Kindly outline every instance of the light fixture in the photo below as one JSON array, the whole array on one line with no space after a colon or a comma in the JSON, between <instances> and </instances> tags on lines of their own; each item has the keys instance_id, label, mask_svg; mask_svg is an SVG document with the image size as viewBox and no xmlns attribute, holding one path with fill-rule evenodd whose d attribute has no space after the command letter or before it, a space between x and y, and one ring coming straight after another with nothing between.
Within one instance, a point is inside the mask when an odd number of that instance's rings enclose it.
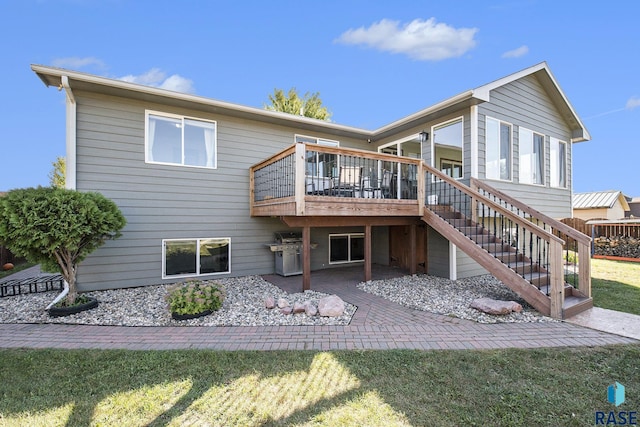
<instances>
[{"instance_id":1,"label":"light fixture","mask_svg":"<svg viewBox=\"0 0 640 427\"><path fill-rule=\"evenodd\" d=\"M428 141L429 137L429 133L423 130L419 133L420 139L421 142L424 143Z\"/></svg>"}]
</instances>

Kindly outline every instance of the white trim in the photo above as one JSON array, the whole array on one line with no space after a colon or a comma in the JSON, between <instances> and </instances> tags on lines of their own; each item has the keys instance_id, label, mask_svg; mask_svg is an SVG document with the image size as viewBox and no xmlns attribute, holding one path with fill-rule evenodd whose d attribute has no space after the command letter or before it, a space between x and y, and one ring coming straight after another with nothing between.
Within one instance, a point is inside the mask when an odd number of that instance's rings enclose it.
<instances>
[{"instance_id":1,"label":"white trim","mask_svg":"<svg viewBox=\"0 0 640 427\"><path fill-rule=\"evenodd\" d=\"M162 272L161 270L162 279L173 279L193 277L197 277L217 275L230 274L232 270L231 265L232 253L231 246L232 244L231 237L208 237L204 238L180 238L162 239L162 246L161 250L162 254ZM170 242L173 241L196 241L196 274L166 275L166 242ZM200 274L200 265L199 261L200 257L200 246L199 242L205 240L228 240L228 271L222 272Z\"/></svg>"},{"instance_id":2,"label":"white trim","mask_svg":"<svg viewBox=\"0 0 640 427\"><path fill-rule=\"evenodd\" d=\"M294 142L298 144L298 138L302 138L315 141L312 143L315 143L322 146L326 146L339 147L341 143L337 140L334 140L323 138L313 136L298 134L294 134ZM313 141L301 141L304 142L311 142Z\"/></svg>"},{"instance_id":3,"label":"white trim","mask_svg":"<svg viewBox=\"0 0 640 427\"><path fill-rule=\"evenodd\" d=\"M364 262L364 258L361 260L351 260L351 240L353 237L360 238L364 239L365 236L364 233L335 233L333 234L329 234L328 239L328 263L331 265L339 264L356 263L360 263ZM331 237L347 237L347 253L348 259L344 261L331 261Z\"/></svg>"},{"instance_id":4,"label":"white trim","mask_svg":"<svg viewBox=\"0 0 640 427\"><path fill-rule=\"evenodd\" d=\"M461 126L461 136L460 134L461 148L462 177L456 179L464 179L465 169L465 164L464 159L465 155L464 144L464 117L465 116L461 115L445 121L432 125L430 131L431 131L430 138L431 162L431 166L435 169L440 170L440 166L436 165L435 150L435 132L436 128L443 128L455 123L460 122Z\"/></svg>"},{"instance_id":5,"label":"white trim","mask_svg":"<svg viewBox=\"0 0 640 427\"><path fill-rule=\"evenodd\" d=\"M449 241L449 280L457 280L457 249L456 245Z\"/></svg>"},{"instance_id":6,"label":"white trim","mask_svg":"<svg viewBox=\"0 0 640 427\"><path fill-rule=\"evenodd\" d=\"M218 128L217 121L208 119L204 119L200 117L188 116L146 109L145 112L145 121L144 125L145 129L144 141L145 159L145 163L149 164L153 164L194 168L214 170L217 169L218 155L218 136L217 138ZM149 116L152 115L168 118L177 119L182 121L182 138L181 142L182 156L182 163L164 162L149 160L149 151L148 147L149 141ZM185 156L184 154L185 142L184 138L185 120L189 120L213 124L214 135L213 166L202 166L185 164Z\"/></svg>"},{"instance_id":7,"label":"white trim","mask_svg":"<svg viewBox=\"0 0 640 427\"><path fill-rule=\"evenodd\" d=\"M470 108L470 127L471 125L470 133L470 153L471 157L470 174L472 178L478 178L479 160L479 147L478 143L479 133L479 122L478 113L479 109L477 105L472 105Z\"/></svg>"},{"instance_id":8,"label":"white trim","mask_svg":"<svg viewBox=\"0 0 640 427\"><path fill-rule=\"evenodd\" d=\"M514 146L514 125L511 123L489 116L485 116L485 141L484 139L485 147L485 179L498 181L503 182L514 182L514 152L513 148ZM510 176L509 179L496 178L487 176L488 166L487 157L488 153L487 130L487 122L488 120L498 121L499 126L503 124L508 125L510 129L509 136L510 134L510 147L509 160L510 164L509 173ZM498 136L500 139L500 127L498 130ZM497 142L500 144L500 140Z\"/></svg>"},{"instance_id":9,"label":"white trim","mask_svg":"<svg viewBox=\"0 0 640 427\"><path fill-rule=\"evenodd\" d=\"M61 83L65 90L66 96L66 147L65 170L65 188L75 190L77 185L77 105L72 91L69 85L67 76L61 76Z\"/></svg>"}]
</instances>

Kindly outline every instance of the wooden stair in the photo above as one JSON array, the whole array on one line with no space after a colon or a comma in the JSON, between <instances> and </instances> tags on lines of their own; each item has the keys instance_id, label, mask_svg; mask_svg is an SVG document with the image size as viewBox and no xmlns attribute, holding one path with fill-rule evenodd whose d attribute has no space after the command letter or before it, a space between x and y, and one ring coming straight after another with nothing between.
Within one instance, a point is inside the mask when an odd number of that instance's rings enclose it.
<instances>
[{"instance_id":1,"label":"wooden stair","mask_svg":"<svg viewBox=\"0 0 640 427\"><path fill-rule=\"evenodd\" d=\"M517 249L491 233L483 226L475 223L449 206L435 205L427 205L422 218L429 225L471 257L494 276L519 295L541 313L547 315L551 315L551 299L549 295L551 273L535 261L519 253ZM592 298L581 295L579 291L571 285L565 284L562 311L562 318L567 318L593 307Z\"/></svg>"}]
</instances>

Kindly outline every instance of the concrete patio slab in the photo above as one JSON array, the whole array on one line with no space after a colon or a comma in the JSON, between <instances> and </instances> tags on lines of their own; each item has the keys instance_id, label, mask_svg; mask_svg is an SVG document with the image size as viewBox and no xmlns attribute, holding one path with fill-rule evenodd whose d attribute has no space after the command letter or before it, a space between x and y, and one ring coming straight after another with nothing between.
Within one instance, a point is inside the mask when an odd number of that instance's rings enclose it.
<instances>
[{"instance_id":1,"label":"concrete patio slab","mask_svg":"<svg viewBox=\"0 0 640 427\"><path fill-rule=\"evenodd\" d=\"M577 325L634 339L640 340L640 316L597 307L594 307L566 320L568 322Z\"/></svg>"}]
</instances>

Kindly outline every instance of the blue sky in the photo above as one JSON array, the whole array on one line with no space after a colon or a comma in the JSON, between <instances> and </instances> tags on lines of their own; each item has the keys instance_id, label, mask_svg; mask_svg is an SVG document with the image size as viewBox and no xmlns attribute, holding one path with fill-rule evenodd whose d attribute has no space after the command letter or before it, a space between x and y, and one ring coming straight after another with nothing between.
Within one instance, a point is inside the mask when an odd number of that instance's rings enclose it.
<instances>
[{"instance_id":1,"label":"blue sky","mask_svg":"<svg viewBox=\"0 0 640 427\"><path fill-rule=\"evenodd\" d=\"M471 1L277 1L0 0L0 38L4 50L0 76L2 84L2 111L8 125L1 136L0 190L47 184L52 162L65 151L65 120L64 93L44 86L29 67L31 63L58 66L108 77L126 79L249 106L263 107L274 88L297 88L300 93L318 92L332 113L333 122L372 130L447 98L546 60L572 105L592 135L591 141L574 146L574 192L618 189L631 196L640 196L639 173L640 135L636 127L640 121L640 2L631 0L606 2L477 0Z\"/></svg>"}]
</instances>

